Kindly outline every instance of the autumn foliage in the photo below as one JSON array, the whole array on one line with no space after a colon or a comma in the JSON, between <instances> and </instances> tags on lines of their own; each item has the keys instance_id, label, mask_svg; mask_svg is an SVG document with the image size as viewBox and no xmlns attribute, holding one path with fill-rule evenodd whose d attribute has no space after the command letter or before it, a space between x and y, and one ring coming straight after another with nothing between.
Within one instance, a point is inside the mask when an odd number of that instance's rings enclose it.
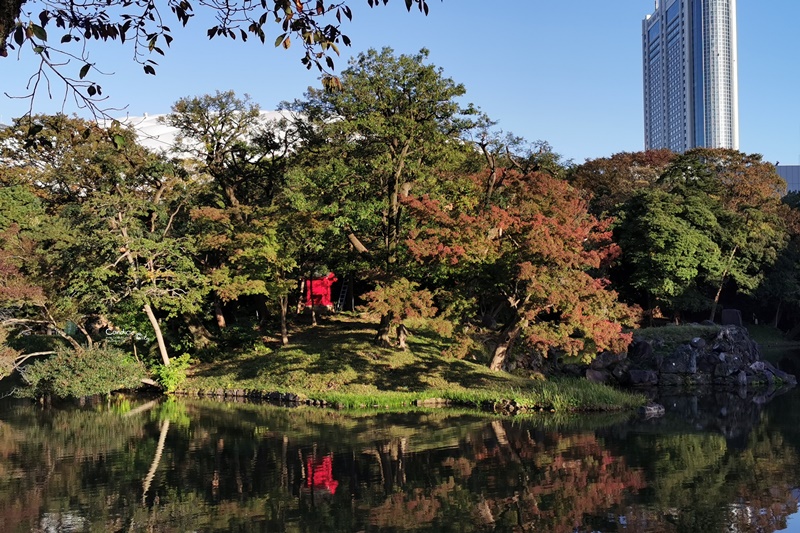
<instances>
[{"instance_id":1,"label":"autumn foliage","mask_svg":"<svg viewBox=\"0 0 800 533\"><path fill-rule=\"evenodd\" d=\"M605 279L594 276L596 272L619 254L619 249L611 240L608 220L599 220L587 212L586 204L567 183L543 173L522 175L507 171L502 186L488 205L457 207L452 203L428 197L408 198L406 205L422 223L410 235L406 244L411 254L421 263L446 265L462 281L458 285L473 291L472 297L502 299L507 307L509 318L506 322L507 343L513 343L520 334L537 355L545 357L553 353L589 361L601 350L624 350L631 337L622 332L623 325L633 320L633 310L618 302ZM477 175L471 179L478 191L485 176Z\"/></svg>"}]
</instances>

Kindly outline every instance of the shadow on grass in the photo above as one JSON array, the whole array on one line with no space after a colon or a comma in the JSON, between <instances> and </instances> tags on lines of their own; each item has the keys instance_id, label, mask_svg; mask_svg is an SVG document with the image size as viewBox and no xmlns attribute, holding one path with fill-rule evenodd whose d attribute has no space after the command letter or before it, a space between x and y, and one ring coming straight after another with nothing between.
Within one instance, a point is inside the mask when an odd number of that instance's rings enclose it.
<instances>
[{"instance_id":1,"label":"shadow on grass","mask_svg":"<svg viewBox=\"0 0 800 533\"><path fill-rule=\"evenodd\" d=\"M449 344L448 340L431 331L414 331L409 341L409 351L379 347L374 344L375 324L359 318L343 316L331 316L320 320L317 326L299 325L290 338L290 345L282 348L275 341L269 344L269 350L241 354L208 363L195 368L192 377L206 383L235 382L240 386L297 382L300 376L306 376L309 380L301 386L324 387L327 382L333 387L365 386L387 391L399 390L415 392L433 388L489 388L508 384L508 377L494 374L484 367L456 359L446 358L441 355Z\"/></svg>"}]
</instances>

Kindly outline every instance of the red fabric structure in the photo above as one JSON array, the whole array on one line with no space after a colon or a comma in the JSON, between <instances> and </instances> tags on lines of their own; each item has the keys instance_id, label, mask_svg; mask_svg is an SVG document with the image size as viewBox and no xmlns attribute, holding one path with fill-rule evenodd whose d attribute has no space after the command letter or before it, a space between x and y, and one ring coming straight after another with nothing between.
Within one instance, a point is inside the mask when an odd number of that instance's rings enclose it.
<instances>
[{"instance_id":1,"label":"red fabric structure","mask_svg":"<svg viewBox=\"0 0 800 533\"><path fill-rule=\"evenodd\" d=\"M336 276L331 271L323 278L310 279L306 281L306 306L313 307L326 307L330 308L334 306L331 299L331 287L337 280Z\"/></svg>"},{"instance_id":2,"label":"red fabric structure","mask_svg":"<svg viewBox=\"0 0 800 533\"><path fill-rule=\"evenodd\" d=\"M326 490L334 495L339 483L333 478L332 471L332 457L326 456L316 461L312 458L308 458L306 463L307 471L306 487L318 490Z\"/></svg>"}]
</instances>

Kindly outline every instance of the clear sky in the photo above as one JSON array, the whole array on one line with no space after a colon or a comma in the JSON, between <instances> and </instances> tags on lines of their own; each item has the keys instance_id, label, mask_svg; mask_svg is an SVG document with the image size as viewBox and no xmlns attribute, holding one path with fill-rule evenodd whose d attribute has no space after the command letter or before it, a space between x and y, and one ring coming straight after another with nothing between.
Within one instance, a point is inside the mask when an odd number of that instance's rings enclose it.
<instances>
[{"instance_id":1,"label":"clear sky","mask_svg":"<svg viewBox=\"0 0 800 533\"><path fill-rule=\"evenodd\" d=\"M472 102L498 123L498 128L532 140L546 140L565 158L577 162L643 148L641 20L653 10L653 0L429 0L430 14L426 17L417 11L406 12L403 0L390 0L389 5L369 9L366 0L349 0L355 18L342 29L353 40L350 48L342 47L336 70L345 68L349 57L370 48L392 47L397 54L417 52L423 47L430 49L430 61L467 90L465 101ZM207 22L198 18L183 30L176 21L167 20L175 38L165 57L157 56L157 76L146 75L130 59L133 50L116 42L93 48L93 59L112 76L96 78L108 99L105 107L121 108L113 116L168 113L176 99L228 90L248 95L265 110L274 109L279 102L302 97L307 86L319 86L318 73L300 64L301 47L285 50L272 47L278 28L272 25L265 45L252 38L245 42L206 38ZM738 0L740 148L743 152L763 154L766 161L800 165L800 0ZM29 52L18 61L14 53L0 60L0 87L5 94L23 95L28 75L35 69L35 60ZM0 95L0 124L27 112L27 102ZM63 98L63 87L54 84L52 101L43 94L34 106L37 112L59 111ZM82 114L69 100L65 112ZM28 0L28 8L38 7L38 1Z\"/></svg>"}]
</instances>

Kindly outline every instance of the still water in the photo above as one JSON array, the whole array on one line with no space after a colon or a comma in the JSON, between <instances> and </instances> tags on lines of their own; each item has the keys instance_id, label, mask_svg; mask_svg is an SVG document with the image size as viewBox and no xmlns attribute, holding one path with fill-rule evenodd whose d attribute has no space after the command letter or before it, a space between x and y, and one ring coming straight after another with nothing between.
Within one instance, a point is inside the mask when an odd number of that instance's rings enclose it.
<instances>
[{"instance_id":1,"label":"still water","mask_svg":"<svg viewBox=\"0 0 800 533\"><path fill-rule=\"evenodd\" d=\"M794 390L770 399L726 393L701 397L661 396L668 410L665 417L647 420L628 414L565 417L548 414L530 418L495 418L461 411L433 410L400 414L382 412L355 414L310 407L291 408L251 403L226 403L209 400L148 400L123 398L55 407L6 400L0 406L0 532L210 531L369 532L435 531L662 532L799 531L800 461L800 392Z\"/></svg>"}]
</instances>

